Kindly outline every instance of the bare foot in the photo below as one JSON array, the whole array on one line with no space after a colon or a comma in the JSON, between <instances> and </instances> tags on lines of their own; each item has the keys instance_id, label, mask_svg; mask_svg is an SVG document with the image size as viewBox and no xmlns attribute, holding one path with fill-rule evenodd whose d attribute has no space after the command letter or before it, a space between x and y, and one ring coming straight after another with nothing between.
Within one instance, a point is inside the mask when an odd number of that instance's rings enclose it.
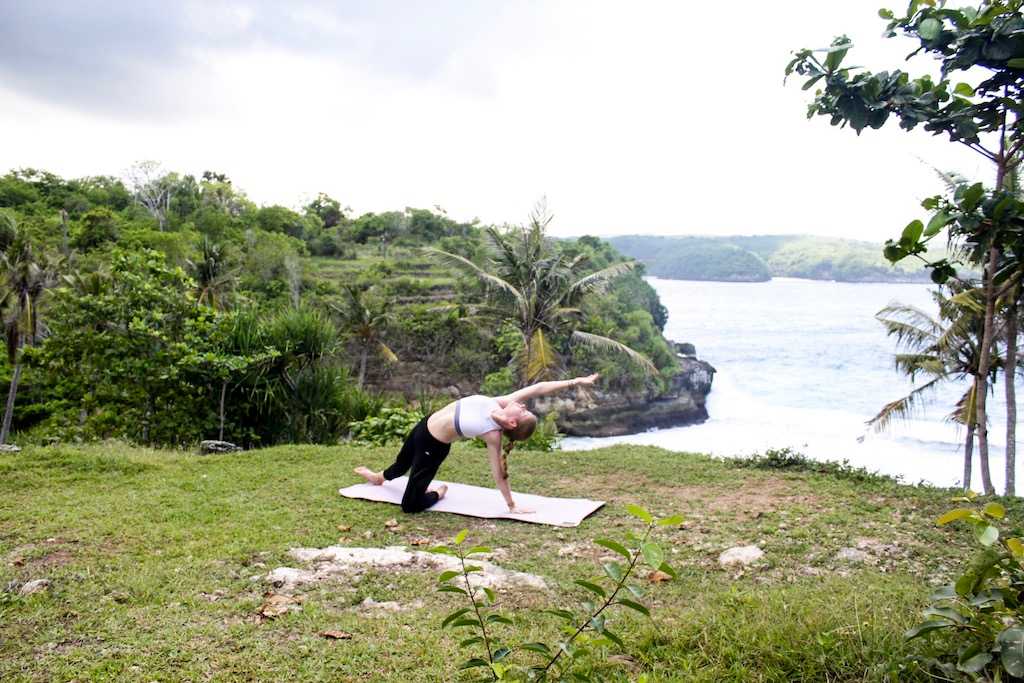
<instances>
[{"instance_id":1,"label":"bare foot","mask_svg":"<svg viewBox=\"0 0 1024 683\"><path fill-rule=\"evenodd\" d=\"M376 473L364 466L361 466L354 469L353 472L365 478L370 483L376 485L382 485L385 481L383 473Z\"/></svg>"},{"instance_id":2,"label":"bare foot","mask_svg":"<svg viewBox=\"0 0 1024 683\"><path fill-rule=\"evenodd\" d=\"M447 492L449 486L442 484L436 488L431 490L438 494L438 500L443 499Z\"/></svg>"}]
</instances>

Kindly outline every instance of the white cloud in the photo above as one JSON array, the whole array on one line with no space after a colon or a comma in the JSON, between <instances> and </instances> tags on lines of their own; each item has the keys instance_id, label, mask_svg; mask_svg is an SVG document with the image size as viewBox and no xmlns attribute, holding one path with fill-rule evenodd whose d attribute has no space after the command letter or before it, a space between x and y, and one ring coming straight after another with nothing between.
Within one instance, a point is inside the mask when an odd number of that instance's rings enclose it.
<instances>
[{"instance_id":1,"label":"white cloud","mask_svg":"<svg viewBox=\"0 0 1024 683\"><path fill-rule=\"evenodd\" d=\"M250 36L254 10L241 2L202 17L207 35L235 35L232 41L191 41L144 86L175 105L173 116L119 113L116 101L97 111L24 88L0 92L0 168L35 165L69 176L119 172L137 159L160 159L166 167L197 174L208 168L228 173L254 200L294 205L323 190L360 211L440 204L457 218L501 222L522 220L536 199L545 193L555 214L554 232L697 234L807 232L883 240L920 213L918 202L941 187L925 162L984 178L989 171L967 151L919 131L867 131L861 136L803 117L809 97L795 81L783 88L782 71L792 49L821 46L845 29L858 44L849 59L874 68L895 68L912 48L906 41L882 41L876 0L836 3L791 0L777 3L736 2L722 8L674 2L509 4L487 15L449 5L434 25L421 13L404 19L392 3L388 12L343 18L325 5L310 6L290 16L287 40L266 26ZM359 42L351 48L304 45L297 27L315 27L315 38Z\"/></svg>"}]
</instances>

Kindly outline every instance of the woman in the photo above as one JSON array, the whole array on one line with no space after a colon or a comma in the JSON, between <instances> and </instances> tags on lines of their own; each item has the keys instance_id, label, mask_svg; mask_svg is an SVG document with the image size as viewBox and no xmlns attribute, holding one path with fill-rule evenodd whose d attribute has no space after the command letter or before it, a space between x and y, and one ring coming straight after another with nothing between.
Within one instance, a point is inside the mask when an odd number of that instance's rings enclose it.
<instances>
[{"instance_id":1,"label":"woman","mask_svg":"<svg viewBox=\"0 0 1024 683\"><path fill-rule=\"evenodd\" d=\"M493 398L480 395L469 396L453 402L419 422L411 431L393 464L381 472L375 472L362 465L353 470L372 484L380 485L409 471L409 479L402 500L402 510L409 513L422 511L433 505L447 493L447 485L428 490L429 485L450 449L451 443L461 438L481 437L486 443L493 477L511 512L525 514L533 511L515 506L508 483L507 457L515 442L529 438L536 427L537 417L524 406L525 401L570 387L592 385L599 376L593 375L566 380L540 382L503 396ZM502 437L509 439L503 452Z\"/></svg>"}]
</instances>

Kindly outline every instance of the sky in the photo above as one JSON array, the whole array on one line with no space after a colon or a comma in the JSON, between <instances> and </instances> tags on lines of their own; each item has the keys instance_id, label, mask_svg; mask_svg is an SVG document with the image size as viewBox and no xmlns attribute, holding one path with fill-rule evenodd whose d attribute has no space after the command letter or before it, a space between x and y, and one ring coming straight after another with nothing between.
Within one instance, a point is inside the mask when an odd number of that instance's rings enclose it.
<instances>
[{"instance_id":1,"label":"sky","mask_svg":"<svg viewBox=\"0 0 1024 683\"><path fill-rule=\"evenodd\" d=\"M43 168L67 177L122 174L136 160L157 160L168 170L198 175L207 169L227 174L254 202L298 207L324 191L357 213L440 206L453 218L498 224L522 222L542 196L555 217L550 230L558 236L627 234L706 235L805 233L880 241L898 235L906 223L923 215L919 202L943 189L932 167L991 182L992 171L970 150L919 130L907 134L892 121L885 130L854 133L805 116L811 97L795 79L783 85L783 70L794 49L823 47L844 32L856 43L846 61L874 69L906 68L915 74L935 69L927 59L903 60L916 46L906 39L884 39L877 10L886 0L735 0L731 3L566 1L409 0L170 2L149 0L0 0L0 172L23 167Z\"/></svg>"}]
</instances>

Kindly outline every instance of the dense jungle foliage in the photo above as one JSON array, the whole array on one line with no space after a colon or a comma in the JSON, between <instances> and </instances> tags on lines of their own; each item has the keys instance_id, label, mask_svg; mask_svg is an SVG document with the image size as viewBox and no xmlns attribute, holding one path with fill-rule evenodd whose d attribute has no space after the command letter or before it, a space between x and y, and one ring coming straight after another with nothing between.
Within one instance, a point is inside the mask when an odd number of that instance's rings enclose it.
<instances>
[{"instance_id":1,"label":"dense jungle foliage","mask_svg":"<svg viewBox=\"0 0 1024 683\"><path fill-rule=\"evenodd\" d=\"M0 246L4 251L4 319L9 351L0 379L18 389L11 422L20 439L39 441L117 437L152 444L186 444L217 436L250 446L299 441L330 443L348 435L350 424L412 400L415 410L427 410L457 393L510 391L520 378L513 362L522 345L513 328L483 322L487 291L424 251L427 246L485 264L493 246L484 225L455 221L440 210L413 209L358 215L323 193L299 209L256 205L223 174L207 172L200 177L165 172L152 162L136 164L124 177L65 178L30 168L0 176ZM652 360L660 374L642 373L612 354L586 349L571 353L569 334L555 334L549 340L561 359L560 371L601 372L605 388L658 392L675 370L674 355L661 333L667 314L638 269L618 277L606 295L586 297L576 317L577 330L614 337ZM599 238L564 241L546 240L544 247L595 272L626 259Z\"/></svg>"}]
</instances>

